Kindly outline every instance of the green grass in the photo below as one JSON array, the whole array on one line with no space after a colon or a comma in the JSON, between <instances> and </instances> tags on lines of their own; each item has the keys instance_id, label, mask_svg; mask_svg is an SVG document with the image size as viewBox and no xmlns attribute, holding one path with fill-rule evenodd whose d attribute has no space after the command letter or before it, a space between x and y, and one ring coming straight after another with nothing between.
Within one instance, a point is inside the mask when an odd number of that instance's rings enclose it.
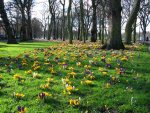
<instances>
[{"instance_id":1,"label":"green grass","mask_svg":"<svg viewBox=\"0 0 150 113\"><path fill-rule=\"evenodd\" d=\"M3 75L0 78L0 113L11 113L18 112L17 107L20 106L26 107L28 113L57 113L61 112L68 113L79 113L88 111L88 113L102 113L107 112L114 113L150 113L150 91L149 93L150 85L150 59L150 54L148 51L146 46L139 45L139 47L134 49L131 46L129 50L123 52L121 51L104 51L99 49L99 44L75 45L60 44L52 42L38 42L28 43L29 42L16 45L8 45L0 42L0 75ZM120 68L117 63L121 63L121 66L126 69L125 74L121 74L121 75L116 72L116 68ZM66 85L64 85L68 83L76 88L70 94L66 89ZM106 62L110 59L111 68L107 68L105 63L101 61L103 55L105 56ZM51 95L42 99L38 98L38 93L46 92ZM42 88L40 87L47 83L47 78L51 78L53 79L49 84L49 88ZM73 105L68 102L72 99L79 101L79 105ZM13 93L21 93L25 95L23 98L17 98ZM14 74L19 74L23 78L18 79L14 79ZM33 63L38 62L35 67L40 66L40 68L34 71ZM63 85L62 78L65 79L66 77L69 81ZM33 77L33 72L38 73L39 77ZM92 67L87 70L85 69L85 65L89 65ZM127 61L120 61L125 56L127 57ZM76 73L75 77L68 74L72 72ZM30 75L25 72L29 70L33 70ZM63 68L63 63L67 63L67 68ZM91 84L86 84L85 81L91 80ZM104 71L99 70L99 67L103 68L106 70ZM81 62L81 66L77 66L77 62ZM90 73L94 79L88 78ZM23 66L23 61L26 61L26 65ZM68 69L71 67L75 68L72 70ZM104 76L103 72L108 73ZM51 73L53 69L55 73ZM114 76L115 80L112 80Z\"/></svg>"},{"instance_id":2,"label":"green grass","mask_svg":"<svg viewBox=\"0 0 150 113\"><path fill-rule=\"evenodd\" d=\"M26 51L28 51L32 50L36 48L43 48L53 45L57 44L57 42L24 42L17 44L8 44L1 42L0 43L0 55L3 56L17 56L17 55Z\"/></svg>"}]
</instances>

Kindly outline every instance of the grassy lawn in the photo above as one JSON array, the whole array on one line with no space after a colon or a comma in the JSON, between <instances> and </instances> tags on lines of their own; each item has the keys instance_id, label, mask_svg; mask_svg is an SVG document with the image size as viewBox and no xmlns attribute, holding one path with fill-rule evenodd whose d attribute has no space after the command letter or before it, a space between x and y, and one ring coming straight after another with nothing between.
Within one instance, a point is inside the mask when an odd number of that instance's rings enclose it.
<instances>
[{"instance_id":1,"label":"grassy lawn","mask_svg":"<svg viewBox=\"0 0 150 113\"><path fill-rule=\"evenodd\" d=\"M24 110L28 113L97 113L150 113L150 54L146 46L138 45L139 46L134 45L129 47L128 46L129 50L121 51L106 51L99 49L99 43L93 44L90 43L86 44L79 44L69 45L64 43L44 42L36 42L32 43L23 43L16 45L7 45L3 43L0 43L0 113L15 113L21 111L20 113L25 113Z\"/></svg>"},{"instance_id":2,"label":"grassy lawn","mask_svg":"<svg viewBox=\"0 0 150 113\"><path fill-rule=\"evenodd\" d=\"M25 42L17 44L14 44L8 45L5 43L0 42L0 56L16 56L21 53L25 52L23 51L28 51L32 50L36 48L43 48L53 45L57 44L57 42Z\"/></svg>"}]
</instances>

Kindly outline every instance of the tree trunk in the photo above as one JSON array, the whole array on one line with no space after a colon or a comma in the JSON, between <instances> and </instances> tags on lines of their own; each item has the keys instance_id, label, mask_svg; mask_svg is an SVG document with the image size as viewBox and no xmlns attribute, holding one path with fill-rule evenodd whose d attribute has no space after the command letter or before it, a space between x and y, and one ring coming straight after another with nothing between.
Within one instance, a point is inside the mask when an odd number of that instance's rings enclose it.
<instances>
[{"instance_id":1,"label":"tree trunk","mask_svg":"<svg viewBox=\"0 0 150 113\"><path fill-rule=\"evenodd\" d=\"M65 41L65 0L64 0L63 9L63 15L62 28L62 40Z\"/></svg>"},{"instance_id":2,"label":"tree trunk","mask_svg":"<svg viewBox=\"0 0 150 113\"><path fill-rule=\"evenodd\" d=\"M48 15L48 40L52 39L51 38L52 26L52 19L51 17L51 21L50 23L50 19Z\"/></svg>"},{"instance_id":3,"label":"tree trunk","mask_svg":"<svg viewBox=\"0 0 150 113\"><path fill-rule=\"evenodd\" d=\"M2 0L0 2L0 11L1 17L3 21L5 28L8 39L7 44L17 44L17 42L13 33L13 29L11 27L8 19L7 14L5 10L4 1Z\"/></svg>"},{"instance_id":4,"label":"tree trunk","mask_svg":"<svg viewBox=\"0 0 150 113\"><path fill-rule=\"evenodd\" d=\"M97 8L96 5L96 0L92 0L92 6L93 10L92 21L93 25L92 23L91 36L91 42L96 42L97 40L97 21L96 8Z\"/></svg>"},{"instance_id":5,"label":"tree trunk","mask_svg":"<svg viewBox=\"0 0 150 113\"><path fill-rule=\"evenodd\" d=\"M55 21L56 17L55 19L55 13L52 17L53 21L53 39L56 40L56 19Z\"/></svg>"},{"instance_id":6,"label":"tree trunk","mask_svg":"<svg viewBox=\"0 0 150 113\"><path fill-rule=\"evenodd\" d=\"M110 20L111 24L110 33L110 38L106 44L105 43L103 47L101 48L103 49L116 49L114 50L124 49L124 46L122 42L121 35L121 9L122 11L121 4L121 0L111 0L110 8L111 10L110 18L108 18L112 20Z\"/></svg>"},{"instance_id":7,"label":"tree trunk","mask_svg":"<svg viewBox=\"0 0 150 113\"><path fill-rule=\"evenodd\" d=\"M102 36L101 37L102 37L102 44L104 44L104 28L105 26L104 26L104 17L102 18L102 33L101 33ZM104 16L104 15L103 15Z\"/></svg>"},{"instance_id":8,"label":"tree trunk","mask_svg":"<svg viewBox=\"0 0 150 113\"><path fill-rule=\"evenodd\" d=\"M132 27L134 23L136 18L137 18L138 12L140 8L140 1L142 0L136 0L133 2L135 2L132 10L126 25L125 32L126 35L125 40L126 45L127 44L131 44L132 28Z\"/></svg>"},{"instance_id":9,"label":"tree trunk","mask_svg":"<svg viewBox=\"0 0 150 113\"><path fill-rule=\"evenodd\" d=\"M77 39L81 41L82 41L82 37L80 37L81 30L80 29L80 25L81 21L80 23L80 17L78 12L78 38Z\"/></svg>"},{"instance_id":10,"label":"tree trunk","mask_svg":"<svg viewBox=\"0 0 150 113\"><path fill-rule=\"evenodd\" d=\"M145 42L146 40L146 25L143 25L143 36Z\"/></svg>"},{"instance_id":11,"label":"tree trunk","mask_svg":"<svg viewBox=\"0 0 150 113\"><path fill-rule=\"evenodd\" d=\"M57 40L58 40L60 36L59 35L59 19L58 17L57 28L56 32L57 30L56 35Z\"/></svg>"},{"instance_id":12,"label":"tree trunk","mask_svg":"<svg viewBox=\"0 0 150 113\"><path fill-rule=\"evenodd\" d=\"M73 37L72 28L71 15L71 10L72 4L72 0L69 0L68 13L68 27L69 39L69 43L72 44L73 44Z\"/></svg>"},{"instance_id":13,"label":"tree trunk","mask_svg":"<svg viewBox=\"0 0 150 113\"><path fill-rule=\"evenodd\" d=\"M27 24L28 28L27 26L28 38L30 40L34 39L33 38L32 34L32 30L31 17L31 9L29 8L27 12L28 19L27 22L28 26Z\"/></svg>"},{"instance_id":14,"label":"tree trunk","mask_svg":"<svg viewBox=\"0 0 150 113\"><path fill-rule=\"evenodd\" d=\"M80 15L81 27L81 31L80 36L83 40L84 38L84 44L86 42L85 35L84 22L84 11L83 4L83 0L80 0Z\"/></svg>"},{"instance_id":15,"label":"tree trunk","mask_svg":"<svg viewBox=\"0 0 150 113\"><path fill-rule=\"evenodd\" d=\"M134 28L133 37L133 41L135 44L136 40L136 27L137 17L134 23Z\"/></svg>"},{"instance_id":16,"label":"tree trunk","mask_svg":"<svg viewBox=\"0 0 150 113\"><path fill-rule=\"evenodd\" d=\"M102 37L101 33L102 35L102 18L101 13L100 11L99 18L99 40L103 39L102 38L101 35Z\"/></svg>"},{"instance_id":17,"label":"tree trunk","mask_svg":"<svg viewBox=\"0 0 150 113\"><path fill-rule=\"evenodd\" d=\"M21 40L22 41L27 41L27 30L26 19L25 14L23 9L21 13L22 15L22 24L20 32Z\"/></svg>"}]
</instances>

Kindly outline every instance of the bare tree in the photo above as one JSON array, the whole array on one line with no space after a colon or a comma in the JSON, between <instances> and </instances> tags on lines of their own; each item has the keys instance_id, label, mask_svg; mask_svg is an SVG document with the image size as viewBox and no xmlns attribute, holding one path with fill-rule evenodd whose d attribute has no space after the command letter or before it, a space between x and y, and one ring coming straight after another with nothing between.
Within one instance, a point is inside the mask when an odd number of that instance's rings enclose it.
<instances>
[{"instance_id":1,"label":"bare tree","mask_svg":"<svg viewBox=\"0 0 150 113\"><path fill-rule=\"evenodd\" d=\"M96 42L97 38L97 15L96 11L97 7L97 2L96 4L97 0L92 0L92 6L93 12L92 19L92 23L91 36L91 42Z\"/></svg>"},{"instance_id":2,"label":"bare tree","mask_svg":"<svg viewBox=\"0 0 150 113\"><path fill-rule=\"evenodd\" d=\"M109 0L109 5L110 11L109 9L110 13L109 18L110 23L109 28L110 26L110 38L107 42L107 43L103 45L102 49L118 49L116 50L120 49L124 49L124 46L122 42L121 33L121 11L122 9L121 4L121 0L111 0L110 2Z\"/></svg>"},{"instance_id":3,"label":"bare tree","mask_svg":"<svg viewBox=\"0 0 150 113\"><path fill-rule=\"evenodd\" d=\"M141 0L135 0L134 2L134 6L133 7L130 15L126 25L125 32L126 35L125 40L126 45L127 44L131 44L131 40L132 32L132 30L133 32L132 27L136 19L140 8L140 4Z\"/></svg>"},{"instance_id":4,"label":"bare tree","mask_svg":"<svg viewBox=\"0 0 150 113\"><path fill-rule=\"evenodd\" d=\"M72 44L73 42L73 35L72 28L71 15L72 4L72 0L69 0L68 13L67 12L68 18L68 27L69 39L69 43Z\"/></svg>"},{"instance_id":5,"label":"bare tree","mask_svg":"<svg viewBox=\"0 0 150 113\"><path fill-rule=\"evenodd\" d=\"M80 0L80 15L81 29L81 33L80 37L83 38L84 38L84 44L86 42L85 35L84 22L84 11L83 0Z\"/></svg>"},{"instance_id":6,"label":"bare tree","mask_svg":"<svg viewBox=\"0 0 150 113\"><path fill-rule=\"evenodd\" d=\"M147 0L143 0L141 3L141 7L139 13L140 11L139 16L140 20L140 24L143 34L144 41L146 41L146 29L150 22L150 7L147 5L149 5Z\"/></svg>"},{"instance_id":7,"label":"bare tree","mask_svg":"<svg viewBox=\"0 0 150 113\"><path fill-rule=\"evenodd\" d=\"M25 41L33 39L32 38L32 31L31 27L32 29L31 24L31 8L33 4L33 1L35 0L13 0L13 3L18 10L20 11L21 15L21 25L22 23L21 27L20 32L21 41Z\"/></svg>"},{"instance_id":8,"label":"bare tree","mask_svg":"<svg viewBox=\"0 0 150 113\"><path fill-rule=\"evenodd\" d=\"M26 10L27 18L27 27L28 39L31 40L32 40L33 36L32 38L32 29L31 16L31 9L33 5L34 0L27 0Z\"/></svg>"},{"instance_id":9,"label":"bare tree","mask_svg":"<svg viewBox=\"0 0 150 113\"><path fill-rule=\"evenodd\" d=\"M0 11L1 17L5 26L5 30L8 37L8 39L7 43L10 44L17 44L17 42L14 35L13 30L8 19L7 14L5 10L4 1L2 0L0 2Z\"/></svg>"},{"instance_id":10,"label":"bare tree","mask_svg":"<svg viewBox=\"0 0 150 113\"><path fill-rule=\"evenodd\" d=\"M64 42L65 40L65 4L66 0L62 0L64 1L60 0L60 2L63 7L63 15L62 19L63 17L62 22L62 28L61 26L62 30L62 37L61 37Z\"/></svg>"}]
</instances>

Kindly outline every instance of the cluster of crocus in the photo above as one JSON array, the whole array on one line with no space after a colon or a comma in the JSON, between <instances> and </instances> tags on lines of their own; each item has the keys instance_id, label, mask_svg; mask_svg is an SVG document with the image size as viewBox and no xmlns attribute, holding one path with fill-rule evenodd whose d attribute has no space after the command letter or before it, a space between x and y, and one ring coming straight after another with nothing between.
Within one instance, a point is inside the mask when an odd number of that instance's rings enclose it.
<instances>
[{"instance_id":1,"label":"cluster of crocus","mask_svg":"<svg viewBox=\"0 0 150 113\"><path fill-rule=\"evenodd\" d=\"M110 88L111 86L111 84L110 83L106 83L105 86L106 88Z\"/></svg>"},{"instance_id":2,"label":"cluster of crocus","mask_svg":"<svg viewBox=\"0 0 150 113\"><path fill-rule=\"evenodd\" d=\"M68 65L68 64L64 62L60 63L62 64L63 69L67 69Z\"/></svg>"},{"instance_id":3,"label":"cluster of crocus","mask_svg":"<svg viewBox=\"0 0 150 113\"><path fill-rule=\"evenodd\" d=\"M16 79L20 80L24 78L19 74L16 74L12 77L15 79Z\"/></svg>"},{"instance_id":4,"label":"cluster of crocus","mask_svg":"<svg viewBox=\"0 0 150 113\"><path fill-rule=\"evenodd\" d=\"M101 57L101 61L105 63L106 62L106 58L107 57L103 56Z\"/></svg>"},{"instance_id":5,"label":"cluster of crocus","mask_svg":"<svg viewBox=\"0 0 150 113\"><path fill-rule=\"evenodd\" d=\"M101 67L100 66L98 70L101 72L106 71L106 69Z\"/></svg>"},{"instance_id":6,"label":"cluster of crocus","mask_svg":"<svg viewBox=\"0 0 150 113\"><path fill-rule=\"evenodd\" d=\"M108 75L108 73L106 69L101 67L99 67L99 71L104 75Z\"/></svg>"},{"instance_id":7,"label":"cluster of crocus","mask_svg":"<svg viewBox=\"0 0 150 113\"><path fill-rule=\"evenodd\" d=\"M95 78L96 77L91 74L88 74L87 77L88 78L91 80L94 80Z\"/></svg>"},{"instance_id":8,"label":"cluster of crocus","mask_svg":"<svg viewBox=\"0 0 150 113\"><path fill-rule=\"evenodd\" d=\"M53 96L47 92L43 92L38 94L39 99L45 99L50 96Z\"/></svg>"},{"instance_id":9,"label":"cluster of crocus","mask_svg":"<svg viewBox=\"0 0 150 113\"><path fill-rule=\"evenodd\" d=\"M32 75L34 79L35 78L39 78L37 79L41 78L41 75L35 72L34 71Z\"/></svg>"},{"instance_id":10,"label":"cluster of crocus","mask_svg":"<svg viewBox=\"0 0 150 113\"><path fill-rule=\"evenodd\" d=\"M82 79L81 84L89 85L93 85L93 81L89 80L83 80Z\"/></svg>"},{"instance_id":11,"label":"cluster of crocus","mask_svg":"<svg viewBox=\"0 0 150 113\"><path fill-rule=\"evenodd\" d=\"M69 101L70 105L77 106L81 105L80 104L80 98L78 99L70 99Z\"/></svg>"},{"instance_id":12,"label":"cluster of crocus","mask_svg":"<svg viewBox=\"0 0 150 113\"><path fill-rule=\"evenodd\" d=\"M75 69L72 67L68 67L69 70L73 71Z\"/></svg>"},{"instance_id":13,"label":"cluster of crocus","mask_svg":"<svg viewBox=\"0 0 150 113\"><path fill-rule=\"evenodd\" d=\"M65 87L68 94L71 94L73 90L74 92L75 88L75 87L70 85L66 84Z\"/></svg>"},{"instance_id":14,"label":"cluster of crocus","mask_svg":"<svg viewBox=\"0 0 150 113\"><path fill-rule=\"evenodd\" d=\"M107 63L111 63L112 59L111 58L107 58L106 61Z\"/></svg>"},{"instance_id":15,"label":"cluster of crocus","mask_svg":"<svg viewBox=\"0 0 150 113\"><path fill-rule=\"evenodd\" d=\"M40 63L38 61L34 61L33 66L32 65L33 70L39 70L40 68Z\"/></svg>"},{"instance_id":16,"label":"cluster of crocus","mask_svg":"<svg viewBox=\"0 0 150 113\"><path fill-rule=\"evenodd\" d=\"M89 64L92 65L94 64L94 61L93 60L89 60Z\"/></svg>"},{"instance_id":17,"label":"cluster of crocus","mask_svg":"<svg viewBox=\"0 0 150 113\"><path fill-rule=\"evenodd\" d=\"M77 62L76 64L79 68L81 66L81 62Z\"/></svg>"},{"instance_id":18,"label":"cluster of crocus","mask_svg":"<svg viewBox=\"0 0 150 113\"><path fill-rule=\"evenodd\" d=\"M99 58L95 57L94 56L93 61L98 61L98 59Z\"/></svg>"},{"instance_id":19,"label":"cluster of crocus","mask_svg":"<svg viewBox=\"0 0 150 113\"><path fill-rule=\"evenodd\" d=\"M91 67L91 65L85 65L84 68L86 69L90 69Z\"/></svg>"},{"instance_id":20,"label":"cluster of crocus","mask_svg":"<svg viewBox=\"0 0 150 113\"><path fill-rule=\"evenodd\" d=\"M27 108L26 107L18 106L18 112L21 113L26 113L27 112Z\"/></svg>"},{"instance_id":21,"label":"cluster of crocus","mask_svg":"<svg viewBox=\"0 0 150 113\"><path fill-rule=\"evenodd\" d=\"M69 84L71 84L70 80L67 78L63 79L65 78L62 78L62 82L64 85Z\"/></svg>"},{"instance_id":22,"label":"cluster of crocus","mask_svg":"<svg viewBox=\"0 0 150 113\"><path fill-rule=\"evenodd\" d=\"M30 53L26 53L25 55L24 53L24 57L27 59L31 58L30 57Z\"/></svg>"},{"instance_id":23,"label":"cluster of crocus","mask_svg":"<svg viewBox=\"0 0 150 113\"><path fill-rule=\"evenodd\" d=\"M49 68L50 73L54 75L57 73L52 66L51 68Z\"/></svg>"},{"instance_id":24,"label":"cluster of crocus","mask_svg":"<svg viewBox=\"0 0 150 113\"><path fill-rule=\"evenodd\" d=\"M54 61L58 63L59 61L60 63L60 58L59 57L55 57L54 60Z\"/></svg>"},{"instance_id":25,"label":"cluster of crocus","mask_svg":"<svg viewBox=\"0 0 150 113\"><path fill-rule=\"evenodd\" d=\"M112 81L115 81L116 79L115 75L114 77L113 75L111 78Z\"/></svg>"},{"instance_id":26,"label":"cluster of crocus","mask_svg":"<svg viewBox=\"0 0 150 113\"><path fill-rule=\"evenodd\" d=\"M20 99L24 97L25 95L22 93L15 93L14 91L13 95L14 97Z\"/></svg>"},{"instance_id":27,"label":"cluster of crocus","mask_svg":"<svg viewBox=\"0 0 150 113\"><path fill-rule=\"evenodd\" d=\"M26 74L32 74L32 70L27 70L29 71L25 71Z\"/></svg>"},{"instance_id":28,"label":"cluster of crocus","mask_svg":"<svg viewBox=\"0 0 150 113\"><path fill-rule=\"evenodd\" d=\"M120 75L125 74L125 68L116 68L117 75L118 74Z\"/></svg>"},{"instance_id":29,"label":"cluster of crocus","mask_svg":"<svg viewBox=\"0 0 150 113\"><path fill-rule=\"evenodd\" d=\"M54 81L54 79L52 78L47 78L46 82L50 83Z\"/></svg>"},{"instance_id":30,"label":"cluster of crocus","mask_svg":"<svg viewBox=\"0 0 150 113\"><path fill-rule=\"evenodd\" d=\"M27 65L27 63L26 59L23 59L22 61L22 65L25 66Z\"/></svg>"},{"instance_id":31,"label":"cluster of crocus","mask_svg":"<svg viewBox=\"0 0 150 113\"><path fill-rule=\"evenodd\" d=\"M128 61L128 57L127 56L123 56L121 59L121 61Z\"/></svg>"},{"instance_id":32,"label":"cluster of crocus","mask_svg":"<svg viewBox=\"0 0 150 113\"><path fill-rule=\"evenodd\" d=\"M101 73L104 75L108 75L108 72L104 71Z\"/></svg>"},{"instance_id":33,"label":"cluster of crocus","mask_svg":"<svg viewBox=\"0 0 150 113\"><path fill-rule=\"evenodd\" d=\"M106 67L109 68L113 67L112 66L110 63L106 63Z\"/></svg>"},{"instance_id":34,"label":"cluster of crocus","mask_svg":"<svg viewBox=\"0 0 150 113\"><path fill-rule=\"evenodd\" d=\"M44 61L44 65L48 66L49 64L50 66L50 61L47 57L43 59L46 61Z\"/></svg>"},{"instance_id":35,"label":"cluster of crocus","mask_svg":"<svg viewBox=\"0 0 150 113\"><path fill-rule=\"evenodd\" d=\"M40 88L43 89L49 89L50 88L50 84L48 83L40 85Z\"/></svg>"},{"instance_id":36,"label":"cluster of crocus","mask_svg":"<svg viewBox=\"0 0 150 113\"><path fill-rule=\"evenodd\" d=\"M69 77L75 78L76 74L76 73L72 71L73 72L68 73Z\"/></svg>"},{"instance_id":37,"label":"cluster of crocus","mask_svg":"<svg viewBox=\"0 0 150 113\"><path fill-rule=\"evenodd\" d=\"M45 63L44 61L44 65L48 66L49 64L50 66L50 62L46 61Z\"/></svg>"}]
</instances>

